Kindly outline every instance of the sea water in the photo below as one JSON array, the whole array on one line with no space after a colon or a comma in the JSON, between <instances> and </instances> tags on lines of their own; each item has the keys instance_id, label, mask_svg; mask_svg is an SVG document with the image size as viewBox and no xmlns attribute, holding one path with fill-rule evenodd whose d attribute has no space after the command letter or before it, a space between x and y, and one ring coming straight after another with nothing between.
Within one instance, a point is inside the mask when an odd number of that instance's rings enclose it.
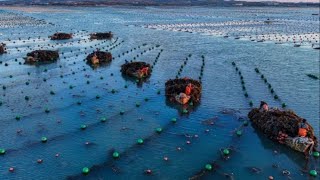
<instances>
[{"instance_id":1,"label":"sea water","mask_svg":"<svg viewBox=\"0 0 320 180\"><path fill-rule=\"evenodd\" d=\"M61 7L40 8L34 7L31 11L4 8L0 13L1 18L0 41L6 43L8 53L0 56L0 77L1 92L0 121L0 147L7 150L5 155L0 156L0 179L183 179L191 178L203 169L206 164L216 162L217 170L202 177L206 179L222 179L232 175L235 179L265 179L272 175L275 179L308 179L309 175L300 170L319 169L319 160L313 158L307 162L301 154L271 141L251 126L242 126L250 109L249 100L257 107L262 100L268 102L271 107L281 107L281 103L286 103L287 107L308 120L319 138L319 80L310 79L306 74L314 74L319 76L319 52L310 46L319 42L319 16L311 16L318 11L312 8L232 8L168 7L164 8L152 7L145 8L115 7L83 7L79 8ZM205 60L202 82L202 94L201 103L184 115L181 111L181 107L172 105L165 100L165 81L175 78L180 67L190 54L188 62L181 73L181 77L199 78L203 55ZM141 86L121 75L120 68L126 61L143 61L152 64L160 52L159 60L154 66L151 78ZM59 50L60 58L57 63L38 66L25 65L23 58L29 52L40 48ZM110 51L115 58L110 65L93 69L83 61L87 54L98 48ZM109 41L88 41L89 33L112 31L115 37ZM73 40L52 41L47 37L58 31L75 33ZM289 41L281 44L274 44L277 40L273 38L264 42L256 42L265 34L290 36ZM316 38L310 42L304 41L299 48L293 47L293 34L300 33ZM273 87L280 100L275 100L267 86L255 71L258 67ZM237 64L245 80L249 98L245 97L238 74L233 66L232 61ZM232 147L230 159L226 160L221 157L221 149ZM85 166L92 169L87 176L82 175L82 170ZM7 23L4 19L12 16L22 18ZM114 160L111 154L115 151L120 152L120 159ZM144 145L136 145L139 138L145 139ZM144 175L147 169L153 170L153 175ZM163 132L159 134L155 133L157 127L163 128ZM287 170L291 173L289 177L282 174L283 170ZM239 137L234 133L239 129L244 134ZM209 125L202 122L209 119L215 122ZM41 143L41 137L48 137L47 143ZM260 174L252 172L253 167L261 170ZM275 24L262 23L268 19L273 20ZM81 130L80 125L87 125L86 130ZM176 124L171 122L171 118L177 118ZM100 122L101 118L107 118L106 123ZM14 172L8 172L9 167L14 167ZM44 160L41 164L36 163L38 159ZM36 19L25 19L30 16ZM229 38L222 38L228 34Z\"/></svg>"}]
</instances>

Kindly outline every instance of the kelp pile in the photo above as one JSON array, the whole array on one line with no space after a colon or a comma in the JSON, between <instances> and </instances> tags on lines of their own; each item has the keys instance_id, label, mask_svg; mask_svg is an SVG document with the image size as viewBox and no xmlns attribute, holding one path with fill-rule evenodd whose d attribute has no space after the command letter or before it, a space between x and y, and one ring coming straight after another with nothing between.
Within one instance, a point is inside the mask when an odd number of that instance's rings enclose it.
<instances>
[{"instance_id":1,"label":"kelp pile","mask_svg":"<svg viewBox=\"0 0 320 180\"><path fill-rule=\"evenodd\" d=\"M262 111L257 108L254 108L249 112L248 117L252 122L254 127L260 130L272 140L276 141L280 143L285 144L294 149L298 151L303 152L310 147L308 143L300 141L299 143L294 141L299 141L298 138L299 124L304 120L293 112L294 111L286 110L272 109L268 111ZM305 140L309 139L309 140L314 142L315 148L317 145L317 138L315 137L314 130L311 125L306 122L305 124L309 127L307 136Z\"/></svg>"},{"instance_id":2,"label":"kelp pile","mask_svg":"<svg viewBox=\"0 0 320 180\"><path fill-rule=\"evenodd\" d=\"M130 62L123 64L121 67L121 71L123 75L140 79L145 78L145 79L150 77L152 72L150 64L143 62Z\"/></svg>"},{"instance_id":3,"label":"kelp pile","mask_svg":"<svg viewBox=\"0 0 320 180\"><path fill-rule=\"evenodd\" d=\"M61 33L56 33L51 36L50 35L51 40L64 40L71 39L73 37L71 33L70 34L66 33L63 33L59 32Z\"/></svg>"},{"instance_id":4,"label":"kelp pile","mask_svg":"<svg viewBox=\"0 0 320 180\"><path fill-rule=\"evenodd\" d=\"M2 43L0 43L0 54L2 54L6 53L6 44Z\"/></svg>"},{"instance_id":5,"label":"kelp pile","mask_svg":"<svg viewBox=\"0 0 320 180\"><path fill-rule=\"evenodd\" d=\"M95 51L87 56L86 58L87 62L87 64L92 65L96 65L110 63L112 60L112 54L109 52L101 51L97 50L99 51Z\"/></svg>"},{"instance_id":6,"label":"kelp pile","mask_svg":"<svg viewBox=\"0 0 320 180\"><path fill-rule=\"evenodd\" d=\"M111 39L113 36L112 32L105 32L103 33L100 32L96 33L90 34L90 39L95 39L99 40L106 39Z\"/></svg>"},{"instance_id":7,"label":"kelp pile","mask_svg":"<svg viewBox=\"0 0 320 180\"><path fill-rule=\"evenodd\" d=\"M165 84L165 93L168 100L172 102L177 102L181 104L185 104L186 103L181 103L177 98L181 93L185 93L186 89L186 87L190 84L192 85L192 89L188 98L188 102L196 103L196 104L200 102L201 97L202 87L201 83L199 81L187 78L184 78L180 79L172 79L168 80Z\"/></svg>"},{"instance_id":8,"label":"kelp pile","mask_svg":"<svg viewBox=\"0 0 320 180\"><path fill-rule=\"evenodd\" d=\"M58 51L48 50L36 50L27 54L27 58L26 56L25 61L26 64L43 63L49 63L57 61L59 57L59 55Z\"/></svg>"}]
</instances>

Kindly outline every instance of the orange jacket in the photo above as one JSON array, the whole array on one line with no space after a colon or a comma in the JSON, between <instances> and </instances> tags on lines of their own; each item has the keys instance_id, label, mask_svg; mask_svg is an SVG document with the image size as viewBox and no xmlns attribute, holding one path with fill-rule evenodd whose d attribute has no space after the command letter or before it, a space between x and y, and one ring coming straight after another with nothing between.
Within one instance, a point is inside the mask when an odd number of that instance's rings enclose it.
<instances>
[{"instance_id":1,"label":"orange jacket","mask_svg":"<svg viewBox=\"0 0 320 180\"><path fill-rule=\"evenodd\" d=\"M188 95L190 95L192 90L192 87L191 86L187 86L185 90L185 94Z\"/></svg>"},{"instance_id":2,"label":"orange jacket","mask_svg":"<svg viewBox=\"0 0 320 180\"><path fill-rule=\"evenodd\" d=\"M299 135L301 137L306 137L307 135L307 129L301 128L299 128L298 136Z\"/></svg>"}]
</instances>

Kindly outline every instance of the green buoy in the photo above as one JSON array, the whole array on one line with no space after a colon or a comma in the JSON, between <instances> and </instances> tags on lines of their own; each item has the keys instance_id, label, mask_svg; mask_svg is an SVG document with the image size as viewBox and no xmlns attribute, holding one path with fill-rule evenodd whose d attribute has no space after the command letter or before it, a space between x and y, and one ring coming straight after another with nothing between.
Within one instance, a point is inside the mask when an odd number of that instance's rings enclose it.
<instances>
[{"instance_id":1,"label":"green buoy","mask_svg":"<svg viewBox=\"0 0 320 180\"><path fill-rule=\"evenodd\" d=\"M282 103L282 108L285 108L286 107L286 103Z\"/></svg>"},{"instance_id":2,"label":"green buoy","mask_svg":"<svg viewBox=\"0 0 320 180\"><path fill-rule=\"evenodd\" d=\"M47 138L46 137L42 137L41 140L41 142L45 143L46 141L47 143Z\"/></svg>"},{"instance_id":3,"label":"green buoy","mask_svg":"<svg viewBox=\"0 0 320 180\"><path fill-rule=\"evenodd\" d=\"M16 120L20 120L21 119L21 115L20 117L19 115L15 117Z\"/></svg>"},{"instance_id":4,"label":"green buoy","mask_svg":"<svg viewBox=\"0 0 320 180\"><path fill-rule=\"evenodd\" d=\"M123 115L125 113L122 109L122 111L120 111L120 115Z\"/></svg>"},{"instance_id":5,"label":"green buoy","mask_svg":"<svg viewBox=\"0 0 320 180\"><path fill-rule=\"evenodd\" d=\"M312 176L316 177L317 175L317 171L315 170L310 170L309 174Z\"/></svg>"},{"instance_id":6,"label":"green buoy","mask_svg":"<svg viewBox=\"0 0 320 180\"><path fill-rule=\"evenodd\" d=\"M87 174L91 171L90 170L88 167L84 167L82 170L82 173L86 175Z\"/></svg>"},{"instance_id":7,"label":"green buoy","mask_svg":"<svg viewBox=\"0 0 320 180\"><path fill-rule=\"evenodd\" d=\"M140 103L137 102L136 105L136 107L140 107Z\"/></svg>"},{"instance_id":8,"label":"green buoy","mask_svg":"<svg viewBox=\"0 0 320 180\"><path fill-rule=\"evenodd\" d=\"M106 117L102 117L101 120L101 122L106 122L107 120L107 118Z\"/></svg>"},{"instance_id":9,"label":"green buoy","mask_svg":"<svg viewBox=\"0 0 320 180\"><path fill-rule=\"evenodd\" d=\"M248 126L249 124L249 122L248 121L244 121L243 124L244 126Z\"/></svg>"},{"instance_id":10,"label":"green buoy","mask_svg":"<svg viewBox=\"0 0 320 180\"><path fill-rule=\"evenodd\" d=\"M138 138L137 143L141 145L142 144L144 143L143 139L139 139Z\"/></svg>"},{"instance_id":11,"label":"green buoy","mask_svg":"<svg viewBox=\"0 0 320 180\"><path fill-rule=\"evenodd\" d=\"M49 108L46 108L45 111L45 113L49 113L50 112Z\"/></svg>"},{"instance_id":12,"label":"green buoy","mask_svg":"<svg viewBox=\"0 0 320 180\"><path fill-rule=\"evenodd\" d=\"M187 109L183 109L182 113L185 114L189 113L188 112L188 110Z\"/></svg>"},{"instance_id":13,"label":"green buoy","mask_svg":"<svg viewBox=\"0 0 320 180\"><path fill-rule=\"evenodd\" d=\"M212 169L212 165L210 164L206 164L205 167L206 170L211 171Z\"/></svg>"},{"instance_id":14,"label":"green buoy","mask_svg":"<svg viewBox=\"0 0 320 180\"><path fill-rule=\"evenodd\" d=\"M83 130L84 130L88 127L86 125L82 125L79 127Z\"/></svg>"},{"instance_id":15,"label":"green buoy","mask_svg":"<svg viewBox=\"0 0 320 180\"><path fill-rule=\"evenodd\" d=\"M120 156L120 154L119 153L115 151L112 155L114 159L115 158L119 158Z\"/></svg>"},{"instance_id":16,"label":"green buoy","mask_svg":"<svg viewBox=\"0 0 320 180\"><path fill-rule=\"evenodd\" d=\"M319 157L320 155L320 153L316 151L314 152L313 153L314 158L315 157Z\"/></svg>"},{"instance_id":17,"label":"green buoy","mask_svg":"<svg viewBox=\"0 0 320 180\"><path fill-rule=\"evenodd\" d=\"M223 152L224 155L229 155L230 153L231 152L227 149L224 149Z\"/></svg>"},{"instance_id":18,"label":"green buoy","mask_svg":"<svg viewBox=\"0 0 320 180\"><path fill-rule=\"evenodd\" d=\"M6 150L1 148L0 149L0 155L4 155L6 152Z\"/></svg>"},{"instance_id":19,"label":"green buoy","mask_svg":"<svg viewBox=\"0 0 320 180\"><path fill-rule=\"evenodd\" d=\"M236 133L237 136L241 136L242 135L242 131L240 130L239 129Z\"/></svg>"},{"instance_id":20,"label":"green buoy","mask_svg":"<svg viewBox=\"0 0 320 180\"><path fill-rule=\"evenodd\" d=\"M172 118L171 121L171 122L176 123L177 121L177 119L176 118Z\"/></svg>"},{"instance_id":21,"label":"green buoy","mask_svg":"<svg viewBox=\"0 0 320 180\"><path fill-rule=\"evenodd\" d=\"M160 128L156 128L156 132L159 133L163 132L162 131L162 128L158 127Z\"/></svg>"}]
</instances>

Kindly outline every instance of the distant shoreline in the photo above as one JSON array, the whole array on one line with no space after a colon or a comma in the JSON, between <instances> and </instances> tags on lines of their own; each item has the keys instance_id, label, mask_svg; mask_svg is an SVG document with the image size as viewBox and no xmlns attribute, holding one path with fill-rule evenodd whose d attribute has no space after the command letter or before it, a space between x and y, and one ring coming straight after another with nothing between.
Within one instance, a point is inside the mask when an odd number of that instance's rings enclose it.
<instances>
[{"instance_id":1,"label":"distant shoreline","mask_svg":"<svg viewBox=\"0 0 320 180\"><path fill-rule=\"evenodd\" d=\"M315 7L320 8L320 3L302 2L298 3L278 2L258 2L236 1L229 1L209 3L200 2L194 3L156 3L151 1L142 3L124 2L89 2L83 1L81 2L77 1L73 1L54 3L33 3L25 2L15 3L11 1L0 1L0 6L23 6L28 7L37 6L50 7L54 6L83 7L115 7L119 6L124 7L198 7L254 7Z\"/></svg>"}]
</instances>

